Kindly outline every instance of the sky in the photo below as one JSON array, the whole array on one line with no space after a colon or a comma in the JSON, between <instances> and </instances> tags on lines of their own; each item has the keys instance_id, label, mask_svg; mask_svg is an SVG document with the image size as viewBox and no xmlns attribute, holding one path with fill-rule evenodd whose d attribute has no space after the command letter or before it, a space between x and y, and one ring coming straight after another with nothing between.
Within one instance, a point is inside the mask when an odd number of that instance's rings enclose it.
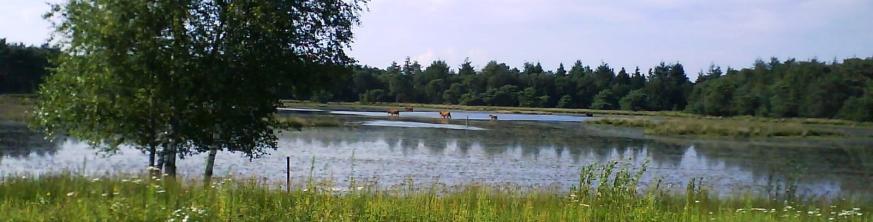
<instances>
[{"instance_id":1,"label":"sky","mask_svg":"<svg viewBox=\"0 0 873 222\"><path fill-rule=\"evenodd\" d=\"M434 60L444 60L456 68L468 57L478 69L493 59L518 68L525 62L540 62L547 69L554 69L563 62L567 68L578 58L591 67L607 62L614 67L640 67L644 70L663 62L681 62L691 76L713 64L738 68L750 67L756 59L785 58L832 60L853 57L873 57L873 1L869 0L563 0L371 0L361 18L362 24L355 29L356 38L349 52L362 64L384 68L394 61L401 63L407 56L426 66ZM32 44L44 43L49 35L49 24L39 16L49 9L43 0L0 0L0 38Z\"/></svg>"}]
</instances>

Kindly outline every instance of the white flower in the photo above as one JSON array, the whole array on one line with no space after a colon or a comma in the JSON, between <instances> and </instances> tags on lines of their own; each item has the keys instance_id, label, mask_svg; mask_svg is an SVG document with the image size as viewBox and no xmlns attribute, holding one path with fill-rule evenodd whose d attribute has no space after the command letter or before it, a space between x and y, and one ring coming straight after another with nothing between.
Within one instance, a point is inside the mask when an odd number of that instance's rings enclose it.
<instances>
[{"instance_id":1,"label":"white flower","mask_svg":"<svg viewBox=\"0 0 873 222\"><path fill-rule=\"evenodd\" d=\"M70 192L65 195L69 197L76 195L75 194L77 193L73 192Z\"/></svg>"}]
</instances>

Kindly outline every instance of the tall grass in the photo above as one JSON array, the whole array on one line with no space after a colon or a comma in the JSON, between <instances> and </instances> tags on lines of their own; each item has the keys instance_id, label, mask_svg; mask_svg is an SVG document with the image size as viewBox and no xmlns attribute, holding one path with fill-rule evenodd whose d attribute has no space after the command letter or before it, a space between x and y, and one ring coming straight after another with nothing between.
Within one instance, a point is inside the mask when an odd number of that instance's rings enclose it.
<instances>
[{"instance_id":1,"label":"tall grass","mask_svg":"<svg viewBox=\"0 0 873 222\"><path fill-rule=\"evenodd\" d=\"M601 118L589 121L586 123L595 124L644 128L646 134L669 136L683 136L687 135L698 136L743 137L797 137L826 136L830 137L837 136L844 136L839 132L825 129L802 122L798 121L784 121L778 122L774 120L766 120L742 118L666 118L658 121L646 118Z\"/></svg>"},{"instance_id":2,"label":"tall grass","mask_svg":"<svg viewBox=\"0 0 873 222\"><path fill-rule=\"evenodd\" d=\"M714 198L697 180L690 182L684 195L665 191L656 183L646 188L640 186L640 178L644 170L634 170L626 165L612 164L587 166L580 171L579 183L569 192L476 185L468 185L448 190L416 188L411 182L399 188L350 187L339 191L323 184L309 183L287 192L256 180L221 179L205 186L192 181L141 177L122 177L89 178L68 174L38 177L5 177L0 184L0 218L5 221L832 221L871 221L870 204L847 199L833 201L797 201L749 196L739 196L731 198Z\"/></svg>"}]
</instances>

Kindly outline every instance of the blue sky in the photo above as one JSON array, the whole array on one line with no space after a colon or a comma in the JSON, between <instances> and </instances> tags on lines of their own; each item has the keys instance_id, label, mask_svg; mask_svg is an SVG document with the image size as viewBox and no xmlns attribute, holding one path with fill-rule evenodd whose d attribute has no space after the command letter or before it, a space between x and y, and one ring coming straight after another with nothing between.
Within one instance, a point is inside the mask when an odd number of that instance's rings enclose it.
<instances>
[{"instance_id":1,"label":"blue sky","mask_svg":"<svg viewBox=\"0 0 873 222\"><path fill-rule=\"evenodd\" d=\"M399 62L408 56L425 64L439 58L456 67L468 56L478 68L493 59L516 67L527 61L540 62L548 69L555 69L560 61L567 65L578 59L591 66L605 62L618 67L651 67L662 61L683 63L690 75L712 64L735 67L748 67L758 58L767 59L771 57L807 59L816 58L829 61L836 58L873 56L873 1L865 0L641 0L634 1L575 0L373 0L368 5L369 10L363 14L361 27L356 28L356 38L350 53L363 64L384 67L395 61ZM48 24L39 16L48 9L43 0L0 0L0 36L10 40L36 44L44 42L48 35Z\"/></svg>"}]
</instances>

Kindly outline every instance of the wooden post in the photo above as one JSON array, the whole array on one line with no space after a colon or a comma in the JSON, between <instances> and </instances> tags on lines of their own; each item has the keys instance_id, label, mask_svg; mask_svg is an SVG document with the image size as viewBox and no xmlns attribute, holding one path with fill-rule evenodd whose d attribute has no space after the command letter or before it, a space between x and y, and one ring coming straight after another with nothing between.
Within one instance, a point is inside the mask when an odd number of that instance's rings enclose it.
<instances>
[{"instance_id":1,"label":"wooden post","mask_svg":"<svg viewBox=\"0 0 873 222\"><path fill-rule=\"evenodd\" d=\"M290 193L290 156L286 156L286 192Z\"/></svg>"}]
</instances>

